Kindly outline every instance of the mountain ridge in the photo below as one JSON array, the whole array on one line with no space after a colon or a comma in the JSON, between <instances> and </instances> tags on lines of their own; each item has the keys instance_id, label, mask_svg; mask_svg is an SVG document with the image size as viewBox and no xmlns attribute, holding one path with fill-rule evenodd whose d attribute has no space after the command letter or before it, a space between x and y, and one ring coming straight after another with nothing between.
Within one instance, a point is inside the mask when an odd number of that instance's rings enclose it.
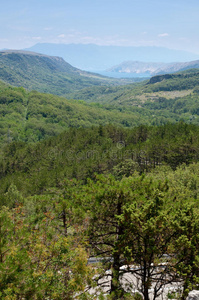
<instances>
[{"instance_id":1,"label":"mountain ridge","mask_svg":"<svg viewBox=\"0 0 199 300\"><path fill-rule=\"evenodd\" d=\"M50 55L57 55L62 57L68 62L74 66L83 70L95 72L96 70L103 71L126 60L132 60L153 62L158 62L162 61L168 63L178 61L184 61L184 62L198 59L199 55L192 53L184 51L179 50L175 50L162 47L133 47L111 46L101 46L93 44L64 44L42 43L38 43L31 47L24 50L33 51Z\"/></svg>"},{"instance_id":2,"label":"mountain ridge","mask_svg":"<svg viewBox=\"0 0 199 300\"><path fill-rule=\"evenodd\" d=\"M157 63L155 62L151 63L139 61L126 61L120 64L108 69L107 71L109 72L130 73L128 74L134 73L139 74L139 73L143 74L147 74L151 76L160 75L162 75L168 73L173 73L182 71L194 68L198 69L199 67L199 60L195 60L195 61L186 62L162 63L163 62Z\"/></svg>"},{"instance_id":3,"label":"mountain ridge","mask_svg":"<svg viewBox=\"0 0 199 300\"><path fill-rule=\"evenodd\" d=\"M113 79L97 74L80 70L80 69L74 67L68 63L61 57L44 55L39 53L35 53L26 51L12 50L0 52L0 79L14 86L22 86L27 89L32 90L34 89L40 92L45 92L60 95L64 95L71 91L78 90L91 86L110 85L116 85L125 83L125 80ZM133 81L131 80L127 80L128 83Z\"/></svg>"}]
</instances>

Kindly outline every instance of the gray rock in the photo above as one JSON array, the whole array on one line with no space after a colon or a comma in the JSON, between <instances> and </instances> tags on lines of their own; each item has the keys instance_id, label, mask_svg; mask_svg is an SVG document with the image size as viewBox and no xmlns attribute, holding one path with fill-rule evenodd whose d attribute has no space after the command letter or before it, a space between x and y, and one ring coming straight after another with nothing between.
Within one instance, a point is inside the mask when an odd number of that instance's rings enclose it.
<instances>
[{"instance_id":1,"label":"gray rock","mask_svg":"<svg viewBox=\"0 0 199 300\"><path fill-rule=\"evenodd\" d=\"M187 298L185 299L188 300L199 300L199 290L194 290L189 293Z\"/></svg>"}]
</instances>

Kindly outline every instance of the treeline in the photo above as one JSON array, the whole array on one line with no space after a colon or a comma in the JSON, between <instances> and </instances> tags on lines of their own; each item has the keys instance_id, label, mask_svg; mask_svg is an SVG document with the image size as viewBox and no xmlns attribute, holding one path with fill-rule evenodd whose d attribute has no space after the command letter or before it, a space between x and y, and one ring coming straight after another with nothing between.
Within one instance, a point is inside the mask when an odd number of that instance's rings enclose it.
<instances>
[{"instance_id":1,"label":"treeline","mask_svg":"<svg viewBox=\"0 0 199 300\"><path fill-rule=\"evenodd\" d=\"M185 299L189 291L198 288L199 280L199 208L198 204L199 190L199 126L181 123L159 126L141 126L130 129L125 129L111 125L86 128L72 128L58 136L35 143L15 142L8 143L2 148L0 164L0 295L2 300L43 299L94 299L98 297L102 299L155 299L163 294L170 299ZM91 256L99 261L93 265L87 264Z\"/></svg>"},{"instance_id":2,"label":"treeline","mask_svg":"<svg viewBox=\"0 0 199 300\"><path fill-rule=\"evenodd\" d=\"M122 176L130 176L135 170L140 173L148 172L157 166L163 165L167 165L174 170L183 163L188 164L198 161L199 151L199 127L195 125L189 125L180 121L180 123L154 127L146 126L141 126L130 129L126 129L115 127L111 125L88 128L75 129L73 128L57 136L32 145L27 143L19 142L8 143L2 150L0 164L0 182L1 200L4 204L4 195L12 181L24 195L42 193L46 188L59 185L60 180L66 178L71 179L75 178L86 182L87 178L93 178L94 174L110 173L114 174L117 178L122 178Z\"/></svg>"}]
</instances>

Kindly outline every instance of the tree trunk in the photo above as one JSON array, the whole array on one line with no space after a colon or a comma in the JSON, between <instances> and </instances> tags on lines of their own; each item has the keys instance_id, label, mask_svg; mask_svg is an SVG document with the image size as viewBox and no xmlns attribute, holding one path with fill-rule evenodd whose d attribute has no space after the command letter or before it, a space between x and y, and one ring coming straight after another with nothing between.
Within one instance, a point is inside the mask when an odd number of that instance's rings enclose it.
<instances>
[{"instance_id":1,"label":"tree trunk","mask_svg":"<svg viewBox=\"0 0 199 300\"><path fill-rule=\"evenodd\" d=\"M148 291L149 289L149 285L147 275L147 267L146 262L144 262L143 279L142 283L143 285L143 290L144 300L149 300L149 295Z\"/></svg>"},{"instance_id":2,"label":"tree trunk","mask_svg":"<svg viewBox=\"0 0 199 300\"><path fill-rule=\"evenodd\" d=\"M112 271L111 290L111 294L113 294L113 298L111 298L115 300L119 299L120 295L119 294L121 293L119 277L120 267L120 254L118 248L119 244L119 240L123 232L123 228L122 226L118 226L117 231L117 241L115 245L115 250L113 254L113 260ZM117 207L117 211L118 215L121 215L122 209L121 199L119 197Z\"/></svg>"},{"instance_id":3,"label":"tree trunk","mask_svg":"<svg viewBox=\"0 0 199 300\"><path fill-rule=\"evenodd\" d=\"M67 225L66 214L66 210L64 209L62 213L63 221L64 233L66 237L67 235Z\"/></svg>"},{"instance_id":4,"label":"tree trunk","mask_svg":"<svg viewBox=\"0 0 199 300\"><path fill-rule=\"evenodd\" d=\"M119 277L120 265L120 256L118 252L116 252L115 254L114 252L113 259L112 271L111 288L111 293L113 297L112 299L117 300L119 295L118 295L120 287Z\"/></svg>"}]
</instances>

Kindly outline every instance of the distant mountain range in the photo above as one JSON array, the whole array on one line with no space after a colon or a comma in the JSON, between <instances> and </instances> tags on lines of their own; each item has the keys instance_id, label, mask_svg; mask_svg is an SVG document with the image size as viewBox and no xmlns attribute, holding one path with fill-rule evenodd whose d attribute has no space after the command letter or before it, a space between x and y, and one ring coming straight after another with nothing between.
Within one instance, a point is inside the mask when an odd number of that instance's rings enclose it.
<instances>
[{"instance_id":1,"label":"distant mountain range","mask_svg":"<svg viewBox=\"0 0 199 300\"><path fill-rule=\"evenodd\" d=\"M67 62L80 69L95 72L99 71L103 71L112 67L112 66L117 65L124 61L135 61L158 62L162 62L166 63L183 61L181 62L191 61L199 59L199 55L184 51L174 50L161 47L132 47L110 46L100 46L92 44L63 44L43 43L39 43L25 50L32 51L49 55L58 56L63 57Z\"/></svg>"},{"instance_id":2,"label":"distant mountain range","mask_svg":"<svg viewBox=\"0 0 199 300\"><path fill-rule=\"evenodd\" d=\"M195 68L198 69L199 67L199 60L195 60L197 61L186 62L176 63L151 63L135 61L127 61L122 63L107 70L107 72L131 73L142 74L148 74L149 76L160 75L160 74L173 73L186 70Z\"/></svg>"}]
</instances>

